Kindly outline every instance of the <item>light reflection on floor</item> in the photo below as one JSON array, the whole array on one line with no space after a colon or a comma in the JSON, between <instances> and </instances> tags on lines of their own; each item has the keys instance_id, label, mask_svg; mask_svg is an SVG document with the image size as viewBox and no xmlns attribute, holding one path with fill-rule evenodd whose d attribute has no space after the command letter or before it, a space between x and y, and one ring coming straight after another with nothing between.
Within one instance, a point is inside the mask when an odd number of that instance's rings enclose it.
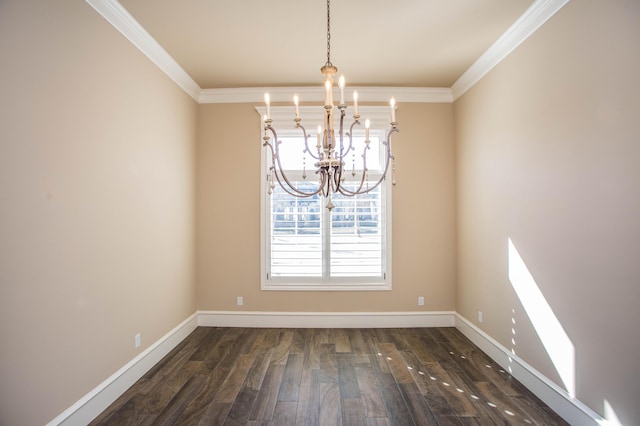
<instances>
[{"instance_id":1,"label":"light reflection on floor","mask_svg":"<svg viewBox=\"0 0 640 426\"><path fill-rule=\"evenodd\" d=\"M456 387L456 392L463 394L467 393L472 400L484 403L488 406L497 410L501 410L493 401L483 400L475 394L467 392L463 389ZM413 366L406 364L407 369L410 371L415 370L419 375L423 376L427 374L421 370L421 366ZM429 375L430 380L437 382L443 386L447 387L451 387L452 385L444 380L440 380L436 377ZM516 414L507 407L506 409L502 410L506 415L512 417L518 417ZM527 424L534 424L531 420L525 417L521 417L520 420ZM392 361L393 357L385 356L378 351L377 355L384 358L388 361ZM497 370L502 374L508 374L504 369ZM459 355L461 359L465 360L468 358L464 355ZM458 356L453 352L448 353L456 358ZM486 364L486 368L494 368L490 365Z\"/></svg>"}]
</instances>

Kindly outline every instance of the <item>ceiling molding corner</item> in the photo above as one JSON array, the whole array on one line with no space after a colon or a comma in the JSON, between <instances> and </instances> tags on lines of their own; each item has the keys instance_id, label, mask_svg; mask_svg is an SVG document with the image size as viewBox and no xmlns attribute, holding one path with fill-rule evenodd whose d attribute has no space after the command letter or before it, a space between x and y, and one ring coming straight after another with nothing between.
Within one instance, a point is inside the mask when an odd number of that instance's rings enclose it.
<instances>
[{"instance_id":1,"label":"ceiling molding corner","mask_svg":"<svg viewBox=\"0 0 640 426\"><path fill-rule=\"evenodd\" d=\"M117 0L84 0L91 6L106 20L121 33L193 99L197 101L201 91L199 86L186 72L138 22Z\"/></svg>"},{"instance_id":2,"label":"ceiling molding corner","mask_svg":"<svg viewBox=\"0 0 640 426\"><path fill-rule=\"evenodd\" d=\"M527 10L488 50L479 58L472 65L451 87L453 98L455 101L474 85L485 75L531 35L541 26L571 0L536 0Z\"/></svg>"}]
</instances>

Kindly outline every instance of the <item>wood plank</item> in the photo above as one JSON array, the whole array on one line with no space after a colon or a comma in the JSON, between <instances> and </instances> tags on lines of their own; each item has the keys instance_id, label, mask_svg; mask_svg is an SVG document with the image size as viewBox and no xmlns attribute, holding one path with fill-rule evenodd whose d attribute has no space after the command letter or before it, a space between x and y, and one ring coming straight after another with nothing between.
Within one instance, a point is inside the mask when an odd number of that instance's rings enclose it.
<instances>
[{"instance_id":1,"label":"wood plank","mask_svg":"<svg viewBox=\"0 0 640 426\"><path fill-rule=\"evenodd\" d=\"M320 369L305 369L302 378L300 399L298 403L296 419L296 424L305 425L317 425L319 420L319 381Z\"/></svg>"},{"instance_id":2,"label":"wood plank","mask_svg":"<svg viewBox=\"0 0 640 426\"><path fill-rule=\"evenodd\" d=\"M229 374L216 393L214 400L217 402L230 404L233 403L255 359L254 355L244 354L238 357L237 361L230 370Z\"/></svg>"},{"instance_id":3,"label":"wood plank","mask_svg":"<svg viewBox=\"0 0 640 426\"><path fill-rule=\"evenodd\" d=\"M305 348L307 347L312 335L312 329L294 329L289 351L289 353L296 353L305 354Z\"/></svg>"},{"instance_id":4,"label":"wood plank","mask_svg":"<svg viewBox=\"0 0 640 426\"><path fill-rule=\"evenodd\" d=\"M336 355L338 370L338 380L341 398L360 398L360 391L355 370L355 366L353 361L354 357L353 355L338 353Z\"/></svg>"},{"instance_id":5,"label":"wood plank","mask_svg":"<svg viewBox=\"0 0 640 426\"><path fill-rule=\"evenodd\" d=\"M557 414L544 405L538 398L532 395L511 396L511 399L519 408L523 412L525 417L531 421L535 425L549 425L551 424L556 425L565 424L564 420Z\"/></svg>"},{"instance_id":6,"label":"wood plank","mask_svg":"<svg viewBox=\"0 0 640 426\"><path fill-rule=\"evenodd\" d=\"M246 387L242 387L237 396L232 403L226 418L225 424L233 421L239 424L246 424L249 420L252 408L257 397L257 390Z\"/></svg>"},{"instance_id":7,"label":"wood plank","mask_svg":"<svg viewBox=\"0 0 640 426\"><path fill-rule=\"evenodd\" d=\"M200 426L219 425L223 424L226 418L228 412L230 408L230 404L216 402L212 402L208 407L206 411L202 416L198 424Z\"/></svg>"},{"instance_id":8,"label":"wood plank","mask_svg":"<svg viewBox=\"0 0 640 426\"><path fill-rule=\"evenodd\" d=\"M409 383L413 380L407 365L400 353L392 343L381 343L380 348L383 356L387 364L397 383Z\"/></svg>"},{"instance_id":9,"label":"wood plank","mask_svg":"<svg viewBox=\"0 0 640 426\"><path fill-rule=\"evenodd\" d=\"M429 362L434 362L435 360L424 341L418 335L414 329L412 329L411 332L406 334L405 338L411 349L408 351L414 354L419 361L424 363Z\"/></svg>"},{"instance_id":10,"label":"wood plank","mask_svg":"<svg viewBox=\"0 0 640 426\"><path fill-rule=\"evenodd\" d=\"M378 385L373 368L360 365L355 369L358 384L365 413L365 418L386 418L387 416L386 410L382 394Z\"/></svg>"},{"instance_id":11,"label":"wood plank","mask_svg":"<svg viewBox=\"0 0 640 426\"><path fill-rule=\"evenodd\" d=\"M408 425L413 425L415 424L400 392L398 386L391 373L377 373L376 377L382 396L385 406L388 418L391 424Z\"/></svg>"},{"instance_id":12,"label":"wood plank","mask_svg":"<svg viewBox=\"0 0 640 426\"><path fill-rule=\"evenodd\" d=\"M370 354L369 349L365 342L361 329L350 328L346 330L351 347L351 352L355 354L362 354L360 355Z\"/></svg>"},{"instance_id":13,"label":"wood plank","mask_svg":"<svg viewBox=\"0 0 640 426\"><path fill-rule=\"evenodd\" d=\"M437 424L436 420L427 403L417 387L414 383L399 383L398 386L414 422L418 425L422 425Z\"/></svg>"},{"instance_id":14,"label":"wood plank","mask_svg":"<svg viewBox=\"0 0 640 426\"><path fill-rule=\"evenodd\" d=\"M206 330L199 344L196 345L196 349L193 353L190 359L192 361L204 361L205 356L210 352L212 348L216 346L224 334L224 329L212 328L201 329ZM199 328L195 330L201 330Z\"/></svg>"},{"instance_id":15,"label":"wood plank","mask_svg":"<svg viewBox=\"0 0 640 426\"><path fill-rule=\"evenodd\" d=\"M250 420L272 420L277 400L278 391L281 385L282 380L285 367L279 364L271 364L268 368L257 396L250 415Z\"/></svg>"},{"instance_id":16,"label":"wood plank","mask_svg":"<svg viewBox=\"0 0 640 426\"><path fill-rule=\"evenodd\" d=\"M203 371L202 367L197 373L206 379L203 387L186 408L178 420L178 424L197 424L202 417L205 416L210 407L213 402L214 396L230 372L232 365L231 359L235 359L236 355L227 348L224 356L213 370L206 374L199 374ZM205 364L207 362L205 357Z\"/></svg>"},{"instance_id":17,"label":"wood plank","mask_svg":"<svg viewBox=\"0 0 640 426\"><path fill-rule=\"evenodd\" d=\"M351 353L352 351L351 343L346 329L331 329L330 338L330 342L335 344L335 349L336 353Z\"/></svg>"},{"instance_id":18,"label":"wood plank","mask_svg":"<svg viewBox=\"0 0 640 426\"><path fill-rule=\"evenodd\" d=\"M369 426L390 426L390 422L388 418L367 418L366 421L366 425Z\"/></svg>"},{"instance_id":19,"label":"wood plank","mask_svg":"<svg viewBox=\"0 0 640 426\"><path fill-rule=\"evenodd\" d=\"M475 417L479 416L479 412L474 402L471 392L466 388L461 388L457 386L451 374L447 371L438 363L428 363L424 366L429 379L436 383L441 393L446 399L458 416L465 417Z\"/></svg>"},{"instance_id":20,"label":"wood plank","mask_svg":"<svg viewBox=\"0 0 640 426\"><path fill-rule=\"evenodd\" d=\"M242 424L247 423L250 414L268 368L275 341L271 342L272 348L262 347L263 343L258 344L265 351L254 355L255 359L251 367L248 372L240 390L231 407L228 414L228 419L232 419ZM273 333L265 331L263 336L268 336ZM254 347L256 351L259 349Z\"/></svg>"},{"instance_id":21,"label":"wood plank","mask_svg":"<svg viewBox=\"0 0 640 426\"><path fill-rule=\"evenodd\" d=\"M154 420L152 424L167 426L176 424L177 420L194 397L200 390L204 386L205 378L201 376L195 376L190 378L180 390Z\"/></svg>"},{"instance_id":22,"label":"wood plank","mask_svg":"<svg viewBox=\"0 0 640 426\"><path fill-rule=\"evenodd\" d=\"M451 406L443 396L430 396L432 395L424 397L426 402L434 416L439 426L450 425L450 426L457 425L461 425L462 423Z\"/></svg>"},{"instance_id":23,"label":"wood plank","mask_svg":"<svg viewBox=\"0 0 640 426\"><path fill-rule=\"evenodd\" d=\"M297 402L300 390L304 357L302 354L289 354L285 368L283 378L279 390L277 400L281 402Z\"/></svg>"},{"instance_id":24,"label":"wood plank","mask_svg":"<svg viewBox=\"0 0 640 426\"><path fill-rule=\"evenodd\" d=\"M402 352L401 355L406 364L407 365L413 381L417 386L423 396L429 396L433 395L437 396L441 396L442 394L438 386L437 382L431 379L424 366L417 358L415 354L411 352Z\"/></svg>"},{"instance_id":25,"label":"wood plank","mask_svg":"<svg viewBox=\"0 0 640 426\"><path fill-rule=\"evenodd\" d=\"M342 414L342 422L343 426L366 426L366 419L364 413L364 409L361 398L341 398Z\"/></svg>"},{"instance_id":26,"label":"wood plank","mask_svg":"<svg viewBox=\"0 0 640 426\"><path fill-rule=\"evenodd\" d=\"M514 402L511 398L504 395L492 382L483 382L475 384L480 394L479 396L484 399L487 405L492 408L503 417L506 421L521 424L531 420L528 415L521 410L518 404Z\"/></svg>"},{"instance_id":27,"label":"wood plank","mask_svg":"<svg viewBox=\"0 0 640 426\"><path fill-rule=\"evenodd\" d=\"M285 365L290 351L294 334L293 330L284 330L280 335L274 346L272 358L271 363L279 365Z\"/></svg>"},{"instance_id":28,"label":"wood plank","mask_svg":"<svg viewBox=\"0 0 640 426\"><path fill-rule=\"evenodd\" d=\"M278 401L274 409L273 420L269 423L274 426L294 426L296 423L296 418L297 402L292 402Z\"/></svg>"},{"instance_id":29,"label":"wood plank","mask_svg":"<svg viewBox=\"0 0 640 426\"><path fill-rule=\"evenodd\" d=\"M318 407L318 425L335 426L342 424L342 410L340 396L339 386L336 380L332 377L328 377L321 374L320 376L318 398L319 396Z\"/></svg>"}]
</instances>

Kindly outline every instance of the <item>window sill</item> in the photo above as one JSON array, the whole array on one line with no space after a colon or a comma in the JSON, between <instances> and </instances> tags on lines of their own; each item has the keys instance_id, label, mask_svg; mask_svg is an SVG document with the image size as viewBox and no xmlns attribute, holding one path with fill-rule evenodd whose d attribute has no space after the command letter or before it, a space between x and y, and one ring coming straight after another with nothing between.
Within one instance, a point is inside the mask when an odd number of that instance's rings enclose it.
<instances>
[{"instance_id":1,"label":"window sill","mask_svg":"<svg viewBox=\"0 0 640 426\"><path fill-rule=\"evenodd\" d=\"M274 291L390 291L392 287L390 282L374 283L327 283L323 284L319 283L268 283L262 283L261 290Z\"/></svg>"}]
</instances>

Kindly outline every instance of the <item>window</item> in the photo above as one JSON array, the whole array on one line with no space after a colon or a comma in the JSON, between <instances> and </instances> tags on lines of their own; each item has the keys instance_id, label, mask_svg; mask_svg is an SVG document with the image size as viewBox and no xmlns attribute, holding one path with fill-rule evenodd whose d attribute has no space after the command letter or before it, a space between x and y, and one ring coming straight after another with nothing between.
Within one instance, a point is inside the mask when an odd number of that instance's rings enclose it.
<instances>
[{"instance_id":1,"label":"window","mask_svg":"<svg viewBox=\"0 0 640 426\"><path fill-rule=\"evenodd\" d=\"M335 207L330 212L326 207L327 200L317 195L309 198L300 198L289 195L276 183L273 193L269 196L267 178L271 163L270 152L262 147L262 289L269 290L387 290L391 288L391 189L390 176L379 186L369 193L350 197L335 194L331 197ZM290 120L278 121L278 110L273 106L271 112L280 142L280 152L283 166L289 179L297 187L307 191L317 186L314 164L316 160L309 156L303 157L304 138L300 129L291 129ZM373 130L377 121L380 125L389 120L381 119L372 122L370 150L367 155L368 181L374 184L382 174L385 130ZM345 169L349 172L343 185L355 191L360 178L359 174L353 177L351 171L355 168L356 173L362 170L362 153L364 146L364 126L360 131L354 129L354 143L357 152L345 159ZM370 112L362 108L361 117ZM309 143L315 143L315 133Z\"/></svg>"}]
</instances>

